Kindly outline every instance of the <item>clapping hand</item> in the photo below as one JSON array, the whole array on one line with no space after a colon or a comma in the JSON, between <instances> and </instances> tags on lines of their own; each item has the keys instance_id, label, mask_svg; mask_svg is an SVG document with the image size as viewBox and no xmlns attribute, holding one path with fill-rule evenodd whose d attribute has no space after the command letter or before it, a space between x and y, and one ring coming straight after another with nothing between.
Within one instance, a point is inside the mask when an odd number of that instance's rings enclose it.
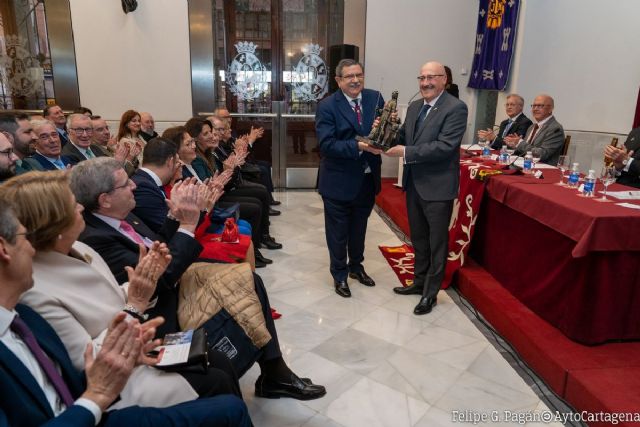
<instances>
[{"instance_id":1,"label":"clapping hand","mask_svg":"<svg viewBox=\"0 0 640 427\"><path fill-rule=\"evenodd\" d=\"M519 135L515 134L509 134L503 138L503 140L509 147L514 148L519 142L521 138Z\"/></svg>"},{"instance_id":2,"label":"clapping hand","mask_svg":"<svg viewBox=\"0 0 640 427\"><path fill-rule=\"evenodd\" d=\"M171 200L167 199L166 202L170 210L171 215L179 221L181 226L193 232L199 220L200 210L197 203L198 199L198 188L196 178L192 177L174 184L171 194Z\"/></svg>"},{"instance_id":3,"label":"clapping hand","mask_svg":"<svg viewBox=\"0 0 640 427\"><path fill-rule=\"evenodd\" d=\"M255 128L252 126L249 134L248 135L248 141L249 145L253 145L253 144L257 139L262 137L264 132L264 128L263 127Z\"/></svg>"},{"instance_id":4,"label":"clapping hand","mask_svg":"<svg viewBox=\"0 0 640 427\"><path fill-rule=\"evenodd\" d=\"M627 160L633 156L634 151L628 151L622 148L618 148L611 145L607 145L605 149L604 153L606 157L611 158L613 162L616 169L621 170L624 166L623 162L625 159Z\"/></svg>"},{"instance_id":5,"label":"clapping hand","mask_svg":"<svg viewBox=\"0 0 640 427\"><path fill-rule=\"evenodd\" d=\"M477 135L479 139L486 141L493 141L496 137L492 129L489 128L485 130L481 129L477 130Z\"/></svg>"},{"instance_id":6,"label":"clapping hand","mask_svg":"<svg viewBox=\"0 0 640 427\"><path fill-rule=\"evenodd\" d=\"M155 292L157 281L165 271L171 260L171 256L167 244L155 241L149 250L143 245L139 245L139 260L135 269L129 266L125 267L129 280L128 295L127 302L132 305L140 312L144 312L147 308L149 301Z\"/></svg>"},{"instance_id":7,"label":"clapping hand","mask_svg":"<svg viewBox=\"0 0 640 427\"><path fill-rule=\"evenodd\" d=\"M115 146L114 159L124 164L127 160L129 157L130 152L130 148L128 144L116 144Z\"/></svg>"}]
</instances>

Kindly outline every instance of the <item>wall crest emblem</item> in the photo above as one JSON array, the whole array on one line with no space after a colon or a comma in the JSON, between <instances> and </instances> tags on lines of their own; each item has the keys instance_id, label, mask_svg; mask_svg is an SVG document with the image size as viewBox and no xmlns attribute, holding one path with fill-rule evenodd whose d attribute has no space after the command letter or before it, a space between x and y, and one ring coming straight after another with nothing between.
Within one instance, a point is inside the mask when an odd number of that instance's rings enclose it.
<instances>
[{"instance_id":1,"label":"wall crest emblem","mask_svg":"<svg viewBox=\"0 0 640 427\"><path fill-rule=\"evenodd\" d=\"M327 93L328 87L328 71L324 60L319 56L322 49L318 44L305 44L302 49L304 55L300 60L294 70L298 80L293 82L293 90L299 101L312 101L321 99Z\"/></svg>"},{"instance_id":2,"label":"wall crest emblem","mask_svg":"<svg viewBox=\"0 0 640 427\"><path fill-rule=\"evenodd\" d=\"M255 51L258 46L251 42L244 41L235 44L237 54L234 58L229 66L226 78L226 83L239 100L252 100L261 97L268 91L269 79L269 74L259 58L255 55Z\"/></svg>"}]
</instances>

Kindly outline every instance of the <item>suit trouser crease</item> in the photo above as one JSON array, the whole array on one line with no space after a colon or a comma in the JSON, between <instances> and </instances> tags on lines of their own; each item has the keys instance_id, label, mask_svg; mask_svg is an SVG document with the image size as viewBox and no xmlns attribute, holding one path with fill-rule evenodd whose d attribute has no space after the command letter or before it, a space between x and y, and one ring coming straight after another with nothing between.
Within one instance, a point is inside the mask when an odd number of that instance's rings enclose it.
<instances>
[{"instance_id":1,"label":"suit trouser crease","mask_svg":"<svg viewBox=\"0 0 640 427\"><path fill-rule=\"evenodd\" d=\"M418 193L412 180L407 187L406 199L411 238L415 254L414 273L414 284L419 287L423 287L423 297L436 298L444 276L448 253L448 228L453 206L453 200L437 201L427 201L422 199Z\"/></svg>"},{"instance_id":2,"label":"suit trouser crease","mask_svg":"<svg viewBox=\"0 0 640 427\"><path fill-rule=\"evenodd\" d=\"M330 258L330 271L334 279L340 281L346 280L349 272L357 273L363 270L362 263L364 259L365 242L367 225L375 200L375 189L372 174L366 174L356 199L349 201L342 201L323 197L325 222L325 232Z\"/></svg>"}]
</instances>

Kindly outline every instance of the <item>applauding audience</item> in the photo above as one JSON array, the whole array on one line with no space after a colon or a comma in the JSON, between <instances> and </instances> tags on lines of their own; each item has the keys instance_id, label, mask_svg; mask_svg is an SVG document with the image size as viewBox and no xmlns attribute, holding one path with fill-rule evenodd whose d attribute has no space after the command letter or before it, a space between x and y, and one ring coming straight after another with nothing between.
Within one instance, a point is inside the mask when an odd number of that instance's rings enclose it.
<instances>
[{"instance_id":1,"label":"applauding audience","mask_svg":"<svg viewBox=\"0 0 640 427\"><path fill-rule=\"evenodd\" d=\"M611 145L605 147L605 156L613 160L613 163L620 175L617 179L618 183L638 188L640 188L640 164L637 159L640 159L640 127L631 130L624 144L624 148L617 148Z\"/></svg>"}]
</instances>

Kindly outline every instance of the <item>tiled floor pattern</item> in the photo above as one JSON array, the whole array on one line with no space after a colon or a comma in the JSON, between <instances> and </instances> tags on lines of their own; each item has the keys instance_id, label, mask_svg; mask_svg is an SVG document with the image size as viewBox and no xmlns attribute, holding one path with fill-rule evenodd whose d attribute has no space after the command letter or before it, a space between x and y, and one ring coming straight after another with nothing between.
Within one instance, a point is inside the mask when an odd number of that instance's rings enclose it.
<instances>
[{"instance_id":1,"label":"tiled floor pattern","mask_svg":"<svg viewBox=\"0 0 640 427\"><path fill-rule=\"evenodd\" d=\"M546 411L547 407L445 292L440 292L437 305L431 315L415 316L411 312L420 297L395 295L391 289L399 283L377 248L378 244L397 245L401 242L374 211L369 221L364 264L367 272L376 280L377 286L370 289L350 280L352 298L344 299L335 294L328 266L328 254L325 243L322 200L316 192L293 192L275 193L281 202L282 216L272 218L272 233L284 246L283 250L262 252L275 263L258 271L268 288L272 306L284 315L276 323L284 357L295 372L327 387L328 393L321 399L305 402L288 399L269 400L255 397L253 388L260 369L255 365L241 380L242 390L255 425L276 427L297 426L402 427L406 426L433 427L455 425L473 425L473 416L486 419L474 425L524 425L516 419L503 420L510 412L524 418L526 413ZM561 423L527 422L527 426L561 426Z\"/></svg>"}]
</instances>

